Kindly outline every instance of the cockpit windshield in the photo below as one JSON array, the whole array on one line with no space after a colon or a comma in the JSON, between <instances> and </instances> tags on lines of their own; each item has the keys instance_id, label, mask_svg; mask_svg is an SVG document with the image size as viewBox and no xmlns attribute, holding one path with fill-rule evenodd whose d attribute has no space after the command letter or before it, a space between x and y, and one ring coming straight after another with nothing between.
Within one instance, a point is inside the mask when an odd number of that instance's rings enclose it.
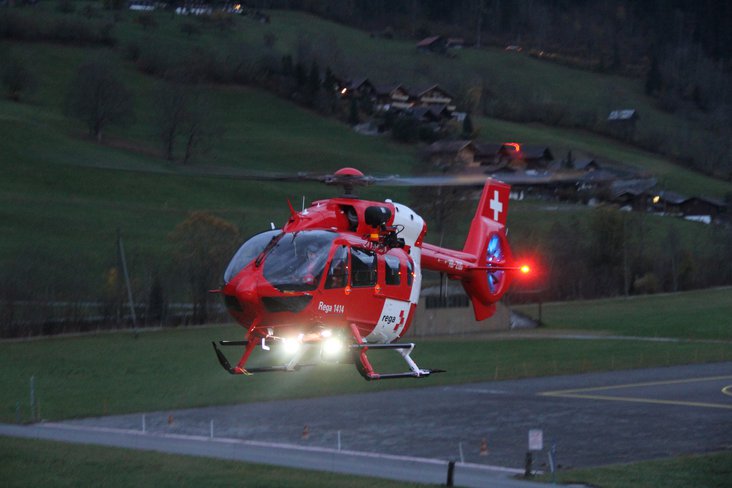
<instances>
[{"instance_id":1,"label":"cockpit windshield","mask_svg":"<svg viewBox=\"0 0 732 488\"><path fill-rule=\"evenodd\" d=\"M302 231L294 233L288 233L281 237L265 258L263 272L264 278L276 288L282 291L301 291L314 290L317 286L325 267L331 246L337 234L327 231Z\"/></svg>"},{"instance_id":2,"label":"cockpit windshield","mask_svg":"<svg viewBox=\"0 0 732 488\"><path fill-rule=\"evenodd\" d=\"M224 276L224 282L227 283L233 278L254 259L261 254L268 244L277 236L283 232L280 230L271 230L263 232L252 237L243 244L233 257L226 270Z\"/></svg>"}]
</instances>

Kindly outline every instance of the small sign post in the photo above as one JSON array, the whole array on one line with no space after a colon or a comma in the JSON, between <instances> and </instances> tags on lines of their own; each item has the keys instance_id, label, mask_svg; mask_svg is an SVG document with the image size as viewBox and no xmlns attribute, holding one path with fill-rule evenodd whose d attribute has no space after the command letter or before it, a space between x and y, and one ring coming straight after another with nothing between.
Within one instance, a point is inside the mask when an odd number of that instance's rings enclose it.
<instances>
[{"instance_id":1,"label":"small sign post","mask_svg":"<svg viewBox=\"0 0 732 488\"><path fill-rule=\"evenodd\" d=\"M529 431L529 451L543 451L543 431L540 429L533 429Z\"/></svg>"},{"instance_id":2,"label":"small sign post","mask_svg":"<svg viewBox=\"0 0 732 488\"><path fill-rule=\"evenodd\" d=\"M540 429L530 429L528 437L528 449L525 460L525 471L524 476L527 478L532 477L533 451L543 451L543 431Z\"/></svg>"}]
</instances>

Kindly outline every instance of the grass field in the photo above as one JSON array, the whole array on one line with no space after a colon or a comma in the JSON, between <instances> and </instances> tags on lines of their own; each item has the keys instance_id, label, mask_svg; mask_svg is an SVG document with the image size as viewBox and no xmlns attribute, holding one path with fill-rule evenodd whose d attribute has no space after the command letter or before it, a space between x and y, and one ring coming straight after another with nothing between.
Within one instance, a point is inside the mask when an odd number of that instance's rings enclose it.
<instances>
[{"instance_id":1,"label":"grass field","mask_svg":"<svg viewBox=\"0 0 732 488\"><path fill-rule=\"evenodd\" d=\"M732 342L732 288L727 287L715 289L694 291L676 294L652 295L600 300L542 304L542 322L550 329L573 329L601 333L643 337L659 337L700 340L718 340ZM538 319L538 305L524 305L516 308Z\"/></svg>"},{"instance_id":2,"label":"grass field","mask_svg":"<svg viewBox=\"0 0 732 488\"><path fill-rule=\"evenodd\" d=\"M29 395L30 378L34 376L42 419L56 419L315 396L562 374L732 360L729 289L648 297L625 301L611 300L557 304L544 307L550 326L523 333L517 338L497 340L490 334L483 338L465 337L419 340L413 356L422 367L447 369L447 373L417 381L387 382L364 382L351 365L336 365L305 369L295 374L270 375L262 374L242 378L229 375L220 368L210 345L211 340L242 338L242 329L232 326L142 332L137 339L129 332L0 343L0 422L26 421L30 418ZM603 339L589 340L564 339L553 328L574 329L572 333L626 334L638 336L707 339L723 342L699 342L693 341L663 342ZM375 367L382 372L400 371L405 367L400 359L389 351L370 355ZM254 354L252 364L282 363L286 360L274 352ZM231 348L225 351L233 360L241 351ZM685 319L694 320L694 328L687 327Z\"/></svg>"},{"instance_id":3,"label":"grass field","mask_svg":"<svg viewBox=\"0 0 732 488\"><path fill-rule=\"evenodd\" d=\"M361 477L211 459L170 455L121 449L0 437L0 476L4 487L50 486L57 487L99 486L110 487L220 487L241 486L256 487L353 488L379 486L389 487L430 486Z\"/></svg>"},{"instance_id":4,"label":"grass field","mask_svg":"<svg viewBox=\"0 0 732 488\"><path fill-rule=\"evenodd\" d=\"M689 487L718 488L727 488L732 478L732 452L721 452L706 455L694 456L687 456L666 460L653 461L586 469L581 469L557 472L556 480L561 483L582 483L590 486L604 488L685 488ZM552 479L551 475L545 475L538 479L549 483Z\"/></svg>"}]
</instances>

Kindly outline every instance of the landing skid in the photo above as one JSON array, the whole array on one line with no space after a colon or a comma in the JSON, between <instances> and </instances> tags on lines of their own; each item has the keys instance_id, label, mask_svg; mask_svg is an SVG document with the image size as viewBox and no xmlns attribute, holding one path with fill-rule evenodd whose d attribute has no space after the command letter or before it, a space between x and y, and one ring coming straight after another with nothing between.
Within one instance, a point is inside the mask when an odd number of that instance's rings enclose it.
<instances>
[{"instance_id":1,"label":"landing skid","mask_svg":"<svg viewBox=\"0 0 732 488\"><path fill-rule=\"evenodd\" d=\"M317 366L314 364L298 364L301 354L296 355L289 363L285 365L264 367L260 367L244 369L242 362L235 367L232 367L228 360L221 350L217 346L213 341L212 344L220 364L228 372L233 375L250 375L254 373L275 372L287 372L298 371L304 367ZM241 345L248 346L248 341L219 341L221 346L234 346ZM246 350L244 355L248 356Z\"/></svg>"},{"instance_id":2,"label":"landing skid","mask_svg":"<svg viewBox=\"0 0 732 488\"><path fill-rule=\"evenodd\" d=\"M369 344L362 343L350 345L356 367L361 376L368 381L389 379L408 378L421 378L426 377L434 373L441 373L446 371L441 369L420 369L410 356L416 344L412 343L386 344ZM409 367L411 371L399 373L375 373L366 356L367 349L387 349L396 350L403 358Z\"/></svg>"},{"instance_id":3,"label":"landing skid","mask_svg":"<svg viewBox=\"0 0 732 488\"><path fill-rule=\"evenodd\" d=\"M446 372L440 369L420 369L410 356L415 346L415 343L382 344L371 344L363 343L362 339L358 336L359 344L353 344L349 346L355 367L361 376L368 381L387 379L410 378L423 378L435 373ZM304 352L297 353L287 364L275 366L250 368L243 368L251 352L259 343L255 341L246 341L219 341L219 346L245 346L245 352L237 365L232 367L228 359L215 342L211 342L219 362L226 371L233 375L250 375L254 373L277 372L289 372L298 371L304 367L316 366L316 364L299 364ZM410 368L408 372L394 373L378 373L374 371L368 360L366 353L368 349L387 349L396 350L402 357ZM263 341L262 346L268 348Z\"/></svg>"}]
</instances>

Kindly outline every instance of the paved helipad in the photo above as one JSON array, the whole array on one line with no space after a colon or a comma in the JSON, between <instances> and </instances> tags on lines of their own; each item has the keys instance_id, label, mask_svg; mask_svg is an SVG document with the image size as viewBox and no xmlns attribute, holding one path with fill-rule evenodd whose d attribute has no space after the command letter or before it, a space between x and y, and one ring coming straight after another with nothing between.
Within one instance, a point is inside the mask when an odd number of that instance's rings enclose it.
<instances>
[{"instance_id":1,"label":"paved helipad","mask_svg":"<svg viewBox=\"0 0 732 488\"><path fill-rule=\"evenodd\" d=\"M545 449L535 454L538 467L547 462L547 450L556 445L557 462L564 467L590 466L713 451L732 447L732 363L713 364L482 383L444 387L434 387L310 399L246 404L164 412L77 420L67 423L72 425L132 430L145 430L149 433L177 434L234 439L444 460L455 459L471 463L522 469L528 447L528 432L532 429L542 429Z\"/></svg>"}]
</instances>

